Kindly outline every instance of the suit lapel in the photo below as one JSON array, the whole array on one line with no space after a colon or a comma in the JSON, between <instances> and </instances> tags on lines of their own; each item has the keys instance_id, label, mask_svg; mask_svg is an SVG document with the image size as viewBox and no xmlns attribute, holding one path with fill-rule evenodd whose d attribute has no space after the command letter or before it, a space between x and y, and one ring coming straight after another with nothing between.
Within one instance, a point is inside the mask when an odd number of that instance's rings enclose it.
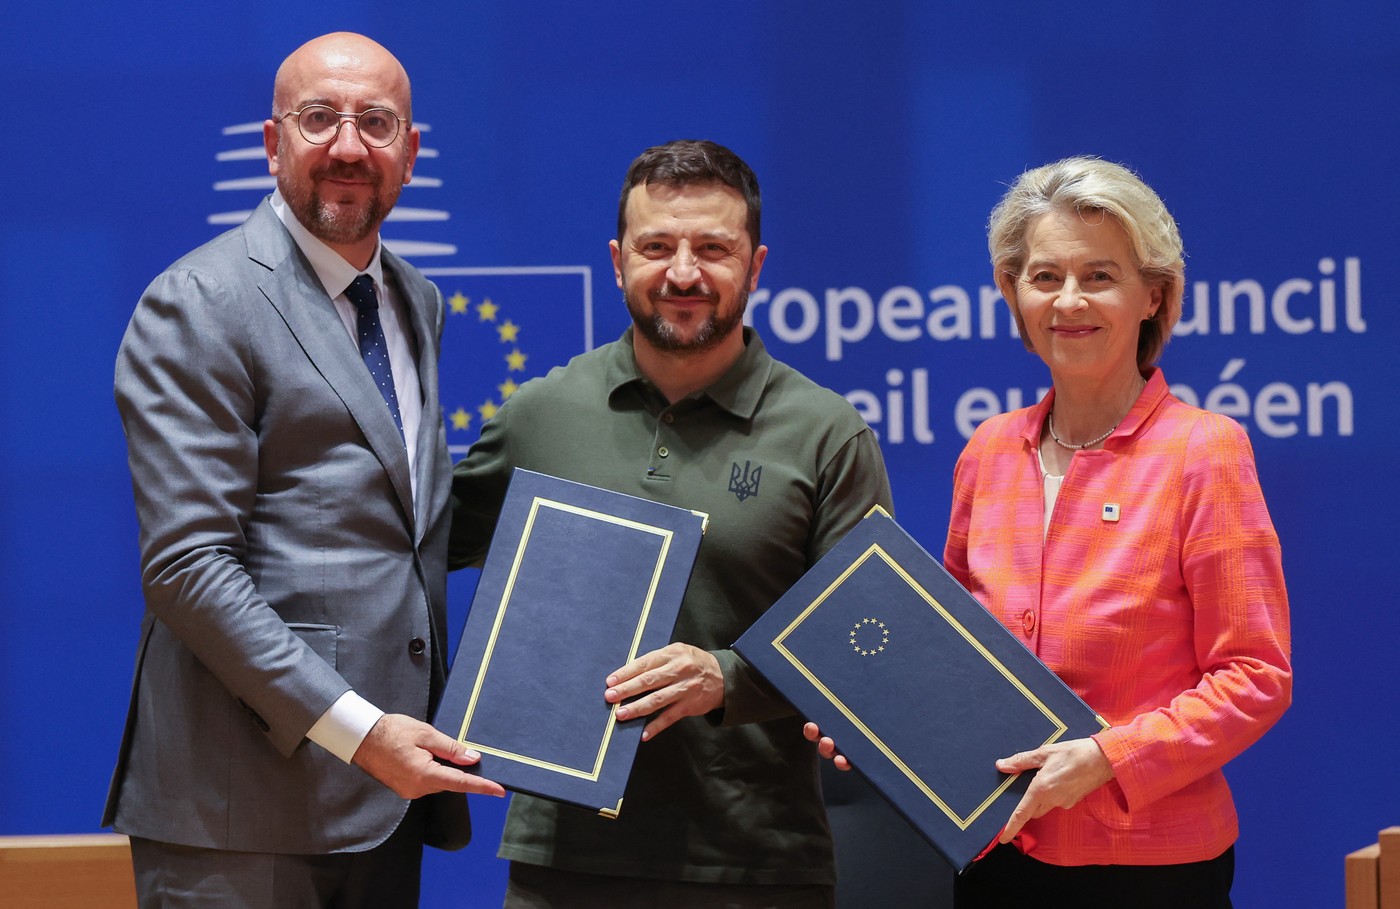
<instances>
[{"instance_id":1,"label":"suit lapel","mask_svg":"<svg viewBox=\"0 0 1400 909\"><path fill-rule=\"evenodd\" d=\"M440 345L440 312L435 291L424 279L412 280L406 263L385 249L383 259L386 272L395 281L405 305L413 333L417 372L422 402L422 417L420 421L416 446L418 464L417 477L418 487L415 542L419 542L431 523L429 519L441 506L440 497L447 493L438 461L440 451L445 445L440 415L441 411L438 395L438 353Z\"/></svg>"},{"instance_id":2,"label":"suit lapel","mask_svg":"<svg viewBox=\"0 0 1400 909\"><path fill-rule=\"evenodd\" d=\"M260 285L260 289L285 322L314 367L342 401L383 466L407 516L415 515L406 451L397 427L340 317L308 263L266 201L249 217L245 227L250 257L273 269Z\"/></svg>"}]
</instances>

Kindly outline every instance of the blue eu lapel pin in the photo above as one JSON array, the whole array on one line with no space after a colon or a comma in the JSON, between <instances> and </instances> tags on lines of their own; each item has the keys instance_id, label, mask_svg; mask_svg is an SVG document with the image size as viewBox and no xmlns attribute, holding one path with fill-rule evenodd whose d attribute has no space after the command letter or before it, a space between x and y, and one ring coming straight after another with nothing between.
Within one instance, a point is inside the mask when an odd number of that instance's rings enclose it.
<instances>
[{"instance_id":1,"label":"blue eu lapel pin","mask_svg":"<svg viewBox=\"0 0 1400 909\"><path fill-rule=\"evenodd\" d=\"M1101 517L1104 522L1110 522L1115 523L1119 521L1121 514L1121 509L1119 504L1115 502L1105 502L1102 507Z\"/></svg>"}]
</instances>

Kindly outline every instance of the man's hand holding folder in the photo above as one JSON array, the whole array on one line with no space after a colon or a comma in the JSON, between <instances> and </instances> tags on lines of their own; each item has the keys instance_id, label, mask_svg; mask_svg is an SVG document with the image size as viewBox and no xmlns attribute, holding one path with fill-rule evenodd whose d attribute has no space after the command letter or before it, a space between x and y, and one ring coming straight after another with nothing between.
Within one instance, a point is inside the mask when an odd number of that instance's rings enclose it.
<instances>
[{"instance_id":1,"label":"man's hand holding folder","mask_svg":"<svg viewBox=\"0 0 1400 909\"><path fill-rule=\"evenodd\" d=\"M615 713L619 721L656 715L643 731L641 739L646 742L682 718L706 714L724 705L724 680L718 660L710 653L688 644L674 642L639 657L608 676L605 701L620 705ZM622 702L645 694L631 704Z\"/></svg>"}]
</instances>

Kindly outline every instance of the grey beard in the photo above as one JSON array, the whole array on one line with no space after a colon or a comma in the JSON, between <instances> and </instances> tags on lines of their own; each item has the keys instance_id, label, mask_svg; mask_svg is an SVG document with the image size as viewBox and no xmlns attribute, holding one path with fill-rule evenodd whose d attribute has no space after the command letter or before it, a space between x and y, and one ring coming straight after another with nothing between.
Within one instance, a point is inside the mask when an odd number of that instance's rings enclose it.
<instances>
[{"instance_id":1,"label":"grey beard","mask_svg":"<svg viewBox=\"0 0 1400 909\"><path fill-rule=\"evenodd\" d=\"M331 207L323 203L318 194L313 193L301 212L297 213L302 222L312 234L327 243L345 244L358 242L366 238L377 229L386 213L377 194L372 196L362 213L355 215L336 215Z\"/></svg>"}]
</instances>

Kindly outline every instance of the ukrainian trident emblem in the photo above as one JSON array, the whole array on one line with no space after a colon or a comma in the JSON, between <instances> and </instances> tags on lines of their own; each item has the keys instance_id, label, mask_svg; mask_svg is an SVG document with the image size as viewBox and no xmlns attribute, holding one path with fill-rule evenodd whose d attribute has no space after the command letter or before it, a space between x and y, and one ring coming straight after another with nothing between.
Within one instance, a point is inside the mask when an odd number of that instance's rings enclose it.
<instances>
[{"instance_id":1,"label":"ukrainian trident emblem","mask_svg":"<svg viewBox=\"0 0 1400 909\"><path fill-rule=\"evenodd\" d=\"M752 467L751 462L746 460L742 468L735 461L732 465L728 491L734 493L740 502L751 496L756 496L758 493L762 470L762 466Z\"/></svg>"}]
</instances>

